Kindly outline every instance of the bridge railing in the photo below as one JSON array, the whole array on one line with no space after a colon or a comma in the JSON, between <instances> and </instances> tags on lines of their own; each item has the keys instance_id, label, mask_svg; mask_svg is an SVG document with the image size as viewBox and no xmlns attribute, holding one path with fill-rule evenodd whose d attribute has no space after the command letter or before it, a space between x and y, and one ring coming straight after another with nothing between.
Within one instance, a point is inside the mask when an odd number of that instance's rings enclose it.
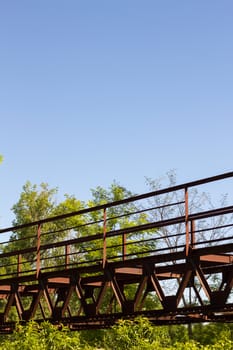
<instances>
[{"instance_id":1,"label":"bridge railing","mask_svg":"<svg viewBox=\"0 0 233 350\"><path fill-rule=\"evenodd\" d=\"M25 224L0 230L0 234L10 234L10 239L0 243L0 279L4 280L20 276L25 277L32 274L36 276L43 272L90 266L104 266L109 262L125 261L139 257L145 257L172 252L185 252L184 257L189 255L190 250L215 244L218 245L232 243L233 233L233 206L224 207L195 209L195 205L191 208L190 199L193 189L205 184L233 178L233 172L224 174L155 191L118 201L80 210L75 212L48 218Z\"/></svg>"}]
</instances>

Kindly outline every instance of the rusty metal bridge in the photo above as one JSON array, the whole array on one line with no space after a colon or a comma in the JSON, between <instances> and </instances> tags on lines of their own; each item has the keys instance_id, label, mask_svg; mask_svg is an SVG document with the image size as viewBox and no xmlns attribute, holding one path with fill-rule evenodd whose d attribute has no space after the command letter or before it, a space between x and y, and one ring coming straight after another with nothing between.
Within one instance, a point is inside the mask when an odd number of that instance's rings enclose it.
<instances>
[{"instance_id":1,"label":"rusty metal bridge","mask_svg":"<svg viewBox=\"0 0 233 350\"><path fill-rule=\"evenodd\" d=\"M216 176L167 188L121 200L42 220L0 230L1 237L0 250L0 333L11 332L17 322L25 322L32 319L39 321L47 320L55 324L63 323L73 330L101 328L107 328L121 318L131 319L139 315L147 316L152 323L160 325L200 322L233 322L233 205L210 207L208 200L200 202L200 192L209 186L226 183L227 192L232 194L233 172Z\"/></svg>"}]
</instances>

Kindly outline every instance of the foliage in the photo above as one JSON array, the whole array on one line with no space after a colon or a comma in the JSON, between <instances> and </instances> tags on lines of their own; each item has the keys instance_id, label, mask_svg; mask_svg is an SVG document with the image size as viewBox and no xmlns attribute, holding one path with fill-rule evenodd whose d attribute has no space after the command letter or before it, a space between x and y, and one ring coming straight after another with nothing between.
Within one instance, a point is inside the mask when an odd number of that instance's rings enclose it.
<instances>
[{"instance_id":1,"label":"foliage","mask_svg":"<svg viewBox=\"0 0 233 350\"><path fill-rule=\"evenodd\" d=\"M216 350L224 349L225 350L231 350L233 347L233 343L231 336L230 327L222 324L219 328L223 328L219 334L217 326L216 328L211 325L212 333L214 341L210 340L204 344L200 341L194 340L189 340L187 337L187 330L185 326L154 326L145 318L138 317L134 321L126 320L120 320L117 325L113 327L111 331L107 331L105 343L107 350L113 350L117 349L122 350L139 350L141 349L150 350ZM194 334L199 335L200 339L208 332L209 325L202 325L201 329L194 329Z\"/></svg>"},{"instance_id":2,"label":"foliage","mask_svg":"<svg viewBox=\"0 0 233 350\"><path fill-rule=\"evenodd\" d=\"M33 185L29 181L23 186L23 190L18 201L12 208L15 215L13 223L14 226L20 225L50 217L79 211L86 208L91 208L109 202L116 201L120 201L132 195L132 193L115 182L107 189L98 186L95 190L92 190L92 199L86 203L77 199L73 196L65 195L65 199L58 204L56 202L57 188L49 188L48 184L43 183L39 186ZM65 240L87 236L93 236L99 234L103 234L103 210L94 210L87 213L75 216L71 216L64 219L43 224L41 231L41 245ZM106 230L109 231L138 225L147 222L147 216L143 213L128 215L138 210L134 204L123 204L116 207L111 207L107 209L107 223ZM77 245L73 245L71 253L71 262L74 263L78 259L79 262L92 261L97 261L102 259L102 240L91 240ZM18 229L10 236L10 244L4 250L4 252L32 247L36 247L37 233L37 226ZM108 239L107 255L115 258L122 253L122 236L115 236ZM64 254L60 247L49 251L43 252L42 258L46 266L63 263L54 257ZM139 245L133 244L135 240L135 235L128 235L128 243L132 242L127 252L136 254L139 249L143 249ZM26 261L35 261L35 253L23 254ZM149 249L149 243L148 247L144 247L144 250Z\"/></svg>"},{"instance_id":3,"label":"foliage","mask_svg":"<svg viewBox=\"0 0 233 350\"><path fill-rule=\"evenodd\" d=\"M224 339L226 339L233 340L233 324L213 323L209 323L211 324L197 324L193 326L193 340L200 343L204 345L211 345L215 344Z\"/></svg>"},{"instance_id":4,"label":"foliage","mask_svg":"<svg viewBox=\"0 0 233 350\"><path fill-rule=\"evenodd\" d=\"M134 349L132 350L141 349L154 349L161 345L164 348L170 344L169 336L166 327L154 327L147 319L142 317L137 317L134 321L128 320L120 320L116 326L113 326L112 330L107 334L106 345L107 343L107 349L115 350L119 349L123 350Z\"/></svg>"},{"instance_id":5,"label":"foliage","mask_svg":"<svg viewBox=\"0 0 233 350\"><path fill-rule=\"evenodd\" d=\"M114 230L131 227L147 223L148 221L146 213L138 212L139 208L133 203L124 203L119 205L107 208L107 225L106 229L108 232ZM92 195L92 199L88 203L88 207L91 207L103 204L119 201L133 196L133 193L128 190L114 181L107 190L99 185L96 189L91 189ZM143 249L145 251L149 250L152 243L151 242L146 244L142 248L142 244L135 244L139 239L138 234L131 233L127 235L127 254L136 254ZM113 236L112 238L108 237L108 242L107 255L111 257L116 256L121 254L121 250L122 236ZM91 212L90 214L91 220L99 222L104 217L98 212ZM140 236L141 240L145 234L141 232Z\"/></svg>"},{"instance_id":6,"label":"foliage","mask_svg":"<svg viewBox=\"0 0 233 350\"><path fill-rule=\"evenodd\" d=\"M16 226L21 225L46 218L53 215L53 212L56 206L55 196L57 193L57 188L51 189L49 188L48 184L42 182L38 189L38 185L32 185L28 180L24 186L23 185L23 190L17 203L13 205L12 210L16 218L13 221L13 225ZM37 235L35 229L36 228L27 227L25 228L19 229L11 235L11 249L16 248L25 248L25 244L29 247L35 246L36 244ZM20 239L29 237L27 241L21 240ZM17 239L17 242L13 242Z\"/></svg>"},{"instance_id":7,"label":"foliage","mask_svg":"<svg viewBox=\"0 0 233 350\"><path fill-rule=\"evenodd\" d=\"M30 222L39 220L50 216L54 208L56 203L54 197L57 193L57 188L51 189L49 188L48 184L42 182L38 189L38 185L32 185L28 180L24 186L23 185L23 190L20 196L19 200L12 208L14 215L15 213L15 218L13 222L13 226L24 224Z\"/></svg>"},{"instance_id":8,"label":"foliage","mask_svg":"<svg viewBox=\"0 0 233 350\"><path fill-rule=\"evenodd\" d=\"M60 330L54 326L47 322L45 322L40 325L34 322L30 322L25 326L18 325L17 330L11 335L3 341L0 347L0 350L14 350L18 349L23 350L77 350L82 348L80 344L79 333L72 333L64 327Z\"/></svg>"},{"instance_id":9,"label":"foliage","mask_svg":"<svg viewBox=\"0 0 233 350\"><path fill-rule=\"evenodd\" d=\"M172 345L173 344L177 343L181 341L183 342L187 342L189 339L188 330L187 326L183 325L170 325L166 327L168 331L169 337L171 341Z\"/></svg>"},{"instance_id":10,"label":"foliage","mask_svg":"<svg viewBox=\"0 0 233 350\"><path fill-rule=\"evenodd\" d=\"M1 337L0 350L82 350L147 350L226 350L232 350L233 346L233 342L231 336L230 328L225 325L221 325L222 330L219 335L218 329L211 326L214 337L214 341L204 344L195 340L188 340L186 337L177 339L174 333L182 335L185 327L175 326L173 330L173 340L171 337L171 328L164 326L153 326L146 318L138 317L134 321L128 320L121 320L109 330L101 331L94 331L71 332L68 328L61 326L53 326L48 322L44 322L40 325L35 322L31 321L24 325L18 325L13 334ZM204 325L199 329L194 327L194 334L202 336L209 332L209 325Z\"/></svg>"}]
</instances>

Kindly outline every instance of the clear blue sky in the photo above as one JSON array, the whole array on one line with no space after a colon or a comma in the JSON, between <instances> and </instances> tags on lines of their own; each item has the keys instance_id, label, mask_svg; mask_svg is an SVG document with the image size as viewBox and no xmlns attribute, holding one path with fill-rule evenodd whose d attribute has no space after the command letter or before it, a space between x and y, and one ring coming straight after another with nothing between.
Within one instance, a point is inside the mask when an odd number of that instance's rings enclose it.
<instances>
[{"instance_id":1,"label":"clear blue sky","mask_svg":"<svg viewBox=\"0 0 233 350\"><path fill-rule=\"evenodd\" d=\"M233 128L233 0L75 0L0 0L0 113L1 129L0 152L5 158L0 168L0 227L10 226L12 218L11 207L18 200L23 186L27 180L37 184L47 182L52 187L58 187L62 199L64 193L72 194L83 200L90 198L90 189L99 185L108 187L114 179L136 193L146 192L145 177L159 178L171 169L176 169L178 182L184 182L218 174L232 170Z\"/></svg>"}]
</instances>

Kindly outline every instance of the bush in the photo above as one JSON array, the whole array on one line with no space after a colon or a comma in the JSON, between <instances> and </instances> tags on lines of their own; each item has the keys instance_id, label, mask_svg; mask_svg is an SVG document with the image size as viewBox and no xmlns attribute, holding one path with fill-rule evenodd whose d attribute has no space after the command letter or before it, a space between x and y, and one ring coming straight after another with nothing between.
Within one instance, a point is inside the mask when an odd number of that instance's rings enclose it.
<instances>
[{"instance_id":1,"label":"bush","mask_svg":"<svg viewBox=\"0 0 233 350\"><path fill-rule=\"evenodd\" d=\"M18 349L23 350L77 350L81 349L79 335L79 333L75 332L71 333L68 329L64 327L60 330L56 327L52 325L48 322L45 322L39 325L35 322L31 321L24 326L19 325L12 335L8 336L2 343L0 347L0 350L14 350Z\"/></svg>"},{"instance_id":2,"label":"bush","mask_svg":"<svg viewBox=\"0 0 233 350\"><path fill-rule=\"evenodd\" d=\"M170 344L169 336L167 330L163 327L158 327L152 326L148 319L141 317L137 317L134 321L128 320L120 320L117 325L113 326L111 330L107 335L105 343L106 349L117 350L127 350L131 349L134 350L139 349L144 350L157 349L160 345L163 349Z\"/></svg>"}]
</instances>

